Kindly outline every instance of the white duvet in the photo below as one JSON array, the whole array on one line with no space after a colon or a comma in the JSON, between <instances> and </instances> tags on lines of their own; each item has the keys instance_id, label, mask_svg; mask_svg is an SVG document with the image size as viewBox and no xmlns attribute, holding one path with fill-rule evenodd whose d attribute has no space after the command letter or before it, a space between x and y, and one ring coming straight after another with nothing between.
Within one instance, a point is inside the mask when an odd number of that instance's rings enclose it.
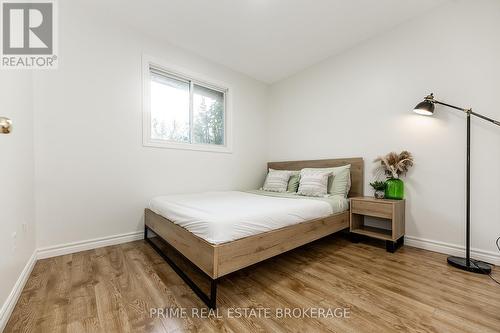
<instances>
[{"instance_id":1,"label":"white duvet","mask_svg":"<svg viewBox=\"0 0 500 333\"><path fill-rule=\"evenodd\" d=\"M150 201L150 210L164 217L213 244L219 244L268 231L303 222L309 220L328 216L346 209L346 199L342 198L342 204L332 204L332 199L322 200L291 196L281 197L270 196L253 193L233 191L226 192L209 192L193 194L172 195L156 197Z\"/></svg>"}]
</instances>

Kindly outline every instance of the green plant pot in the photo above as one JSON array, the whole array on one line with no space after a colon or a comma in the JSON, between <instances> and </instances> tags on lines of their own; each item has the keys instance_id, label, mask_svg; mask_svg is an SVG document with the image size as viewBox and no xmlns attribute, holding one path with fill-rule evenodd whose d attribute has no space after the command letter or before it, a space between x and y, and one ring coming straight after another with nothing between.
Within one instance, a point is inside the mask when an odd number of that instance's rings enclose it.
<instances>
[{"instance_id":1,"label":"green plant pot","mask_svg":"<svg viewBox=\"0 0 500 333\"><path fill-rule=\"evenodd\" d=\"M404 198L404 184L402 180L393 178L391 178L386 181L385 198L388 199L393 199L400 200Z\"/></svg>"}]
</instances>

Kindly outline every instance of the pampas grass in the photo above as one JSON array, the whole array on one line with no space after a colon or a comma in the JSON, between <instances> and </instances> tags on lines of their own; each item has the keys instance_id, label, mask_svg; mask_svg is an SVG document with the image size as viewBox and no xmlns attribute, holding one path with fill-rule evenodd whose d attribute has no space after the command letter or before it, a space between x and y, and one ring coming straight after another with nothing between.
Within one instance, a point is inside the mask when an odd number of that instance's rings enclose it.
<instances>
[{"instance_id":1,"label":"pampas grass","mask_svg":"<svg viewBox=\"0 0 500 333\"><path fill-rule=\"evenodd\" d=\"M387 155L379 157L373 162L380 163L377 169L378 173L383 173L389 178L400 178L401 175L405 175L408 171L413 165L414 161L413 157L411 153L407 151L403 151L399 154L392 152L388 153Z\"/></svg>"}]
</instances>

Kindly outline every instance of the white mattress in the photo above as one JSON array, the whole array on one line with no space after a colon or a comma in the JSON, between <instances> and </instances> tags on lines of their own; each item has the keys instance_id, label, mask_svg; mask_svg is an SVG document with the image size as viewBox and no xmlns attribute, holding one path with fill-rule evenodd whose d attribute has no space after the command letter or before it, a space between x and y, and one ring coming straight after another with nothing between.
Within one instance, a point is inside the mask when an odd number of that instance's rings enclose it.
<instances>
[{"instance_id":1,"label":"white mattress","mask_svg":"<svg viewBox=\"0 0 500 333\"><path fill-rule=\"evenodd\" d=\"M326 198L311 198L290 194L272 194L261 191L242 192L234 191L227 192L210 192L191 194L161 196L152 199L149 206L152 211L166 218L212 244L219 244L310 220L327 216L344 211L348 209L348 200L339 196L333 196Z\"/></svg>"}]
</instances>

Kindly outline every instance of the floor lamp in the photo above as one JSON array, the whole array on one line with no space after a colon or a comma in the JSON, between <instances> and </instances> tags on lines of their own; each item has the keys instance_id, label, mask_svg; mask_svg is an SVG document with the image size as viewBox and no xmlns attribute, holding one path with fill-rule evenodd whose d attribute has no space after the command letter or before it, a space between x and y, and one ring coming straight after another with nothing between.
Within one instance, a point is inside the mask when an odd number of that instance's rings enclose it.
<instances>
[{"instance_id":1,"label":"floor lamp","mask_svg":"<svg viewBox=\"0 0 500 333\"><path fill-rule=\"evenodd\" d=\"M466 114L467 122L467 155L466 190L466 256L465 258L453 256L448 257L447 261L450 265L468 271L476 273L487 274L491 274L491 266L484 262L476 260L470 258L470 156L471 148L470 144L471 138L471 116L475 116L500 126L500 122L480 114L474 112L470 109L462 108L435 100L433 94L430 94L420 103L414 108L414 112L422 115L431 116L434 114L435 104L443 105L463 112Z\"/></svg>"}]
</instances>

